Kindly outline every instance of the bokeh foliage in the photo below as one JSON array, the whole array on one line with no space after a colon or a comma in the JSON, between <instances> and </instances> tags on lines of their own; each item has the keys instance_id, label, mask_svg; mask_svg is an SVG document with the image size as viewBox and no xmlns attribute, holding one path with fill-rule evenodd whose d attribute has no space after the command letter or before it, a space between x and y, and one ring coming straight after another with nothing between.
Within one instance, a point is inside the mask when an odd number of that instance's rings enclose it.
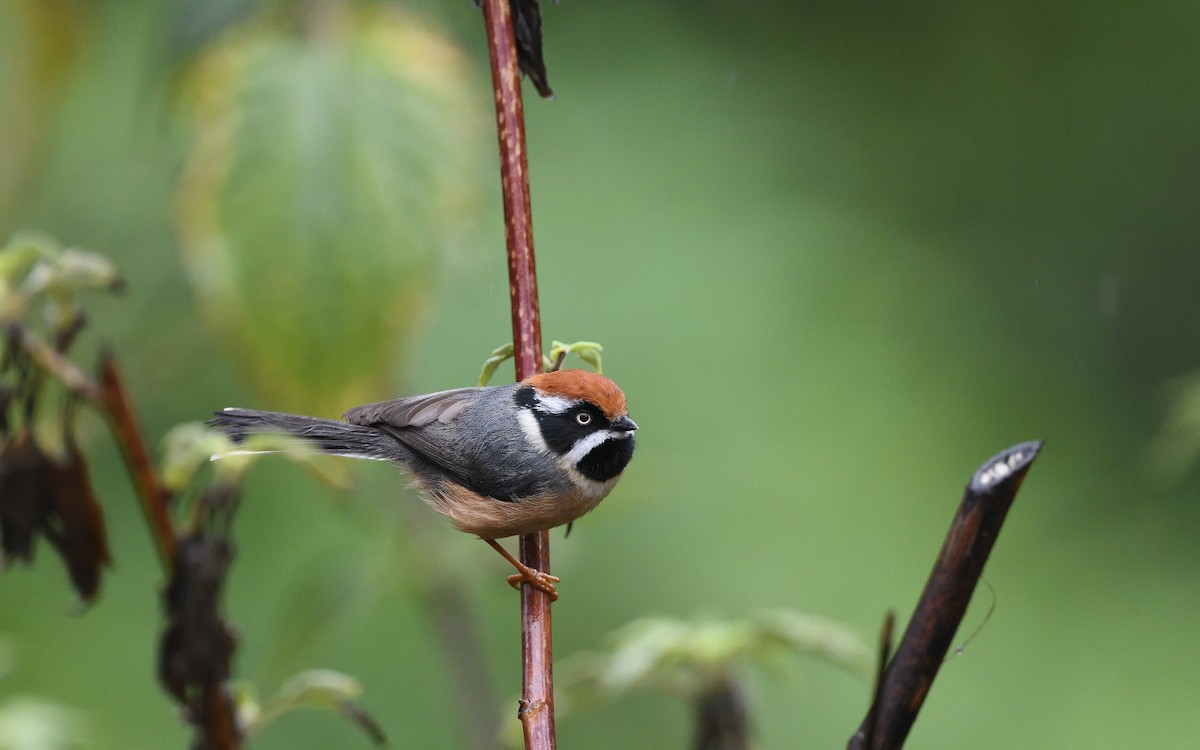
<instances>
[{"instance_id":1,"label":"bokeh foliage","mask_svg":"<svg viewBox=\"0 0 1200 750\"><path fill-rule=\"evenodd\" d=\"M406 12L371 4L309 3L258 13L226 29L188 64L184 83L192 140L175 201L180 240L206 317L244 375L280 409L334 415L385 390L429 295L437 259L451 251L476 207L481 102L472 101L465 59L453 44Z\"/></svg>"},{"instance_id":2,"label":"bokeh foliage","mask_svg":"<svg viewBox=\"0 0 1200 750\"><path fill-rule=\"evenodd\" d=\"M1192 635L1200 610L1195 469L1164 485L1143 470L1177 381L1199 366L1197 163L1200 153L1193 92L1200 83L1200 11L1183 3L878 4L665 2L545 3L547 60L557 100L527 103L542 308L548 337L604 341L605 371L624 386L640 427L638 457L617 493L554 549L564 597L554 612L559 654L594 648L605 634L638 617L798 608L875 630L887 605L907 617L969 472L1001 446L1044 436L1047 448L1017 502L988 569L998 606L985 630L942 673L911 739L914 748L1189 747L1200 728L1192 706L1200 648ZM129 299L97 308L95 323L126 355L151 435L230 403L268 406L203 330L173 236L170 197L187 153L187 136L161 105L174 9L150 0L72 4L84 31L62 76L62 95L39 131L43 155L0 211L3 233L35 226L114 257L130 277ZM367 704L395 741L428 748L460 745L431 623L413 603L408 569L364 577L364 561L392 561L409 542L389 504L399 492L385 467L366 467L371 497L335 511L304 476L267 468L251 482L237 532L242 558L232 577L230 609L246 639L238 670L267 690L300 667L323 664L361 679ZM95 748L181 747L185 735L149 678L157 616L153 556L118 473L96 458L118 568L86 619L61 617L69 592L49 565L0 577L0 628L15 641L16 665L0 692L37 694L87 711ZM496 194L491 194L486 253L466 274L431 276L432 315L394 375L408 392L470 384L481 360L509 331ZM868 702L863 681L830 669L806 668L758 684L763 747L842 746ZM638 697L562 722L564 746L682 747L688 735L686 711L667 699ZM446 529L433 537L469 574L497 685L515 695L515 603L488 554ZM471 2L409 3L447 26L474 60L474 99L488 106L479 21ZM260 747L341 747L360 739L338 722L301 717L270 725ZM286 646L313 612L330 616L297 656Z\"/></svg>"}]
</instances>

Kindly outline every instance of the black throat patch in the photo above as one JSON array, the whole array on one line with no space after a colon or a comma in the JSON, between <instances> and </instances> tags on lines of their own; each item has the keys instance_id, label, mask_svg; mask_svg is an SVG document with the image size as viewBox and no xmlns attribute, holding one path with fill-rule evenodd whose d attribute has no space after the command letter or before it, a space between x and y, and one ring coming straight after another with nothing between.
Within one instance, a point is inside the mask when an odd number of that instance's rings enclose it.
<instances>
[{"instance_id":1,"label":"black throat patch","mask_svg":"<svg viewBox=\"0 0 1200 750\"><path fill-rule=\"evenodd\" d=\"M595 481L604 482L620 475L632 457L634 449L634 439L632 435L625 438L610 438L591 450L577 465L577 470L586 477Z\"/></svg>"}]
</instances>

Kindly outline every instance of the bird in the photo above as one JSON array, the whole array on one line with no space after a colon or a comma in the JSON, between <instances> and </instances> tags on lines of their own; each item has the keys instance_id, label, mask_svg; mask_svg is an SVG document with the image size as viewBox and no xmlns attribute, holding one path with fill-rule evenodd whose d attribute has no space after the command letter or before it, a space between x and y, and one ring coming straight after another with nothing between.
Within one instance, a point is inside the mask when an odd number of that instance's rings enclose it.
<instances>
[{"instance_id":1,"label":"bird","mask_svg":"<svg viewBox=\"0 0 1200 750\"><path fill-rule=\"evenodd\" d=\"M572 522L594 509L614 488L633 456L637 425L629 416L625 394L611 379L589 370L567 369L538 374L513 384L460 388L378 402L349 409L340 421L286 413L230 407L215 413L209 423L237 443L260 432L283 432L305 440L322 452L354 458L387 461L405 470L427 505L450 519L457 528L487 542L519 571L507 580L516 588L527 582L557 600L556 577L524 565L498 544L497 539L546 530Z\"/></svg>"}]
</instances>

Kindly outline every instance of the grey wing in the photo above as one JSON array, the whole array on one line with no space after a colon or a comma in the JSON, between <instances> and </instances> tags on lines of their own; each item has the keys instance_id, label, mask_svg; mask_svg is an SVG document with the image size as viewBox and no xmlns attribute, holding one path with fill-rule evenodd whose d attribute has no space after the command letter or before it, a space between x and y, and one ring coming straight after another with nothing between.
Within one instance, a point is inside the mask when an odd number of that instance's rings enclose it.
<instances>
[{"instance_id":1,"label":"grey wing","mask_svg":"<svg viewBox=\"0 0 1200 750\"><path fill-rule=\"evenodd\" d=\"M357 407L345 413L344 420L352 424L365 425L376 425L385 424L394 427L424 427L435 421L445 424L450 422L468 406L478 400L487 389L482 387L468 387L409 397L404 397Z\"/></svg>"},{"instance_id":2,"label":"grey wing","mask_svg":"<svg viewBox=\"0 0 1200 750\"><path fill-rule=\"evenodd\" d=\"M417 459L409 467L420 477L434 481L440 476L451 475L461 484L483 494L503 500L515 499L536 494L545 487L530 462L538 459L538 452L527 444L523 437L508 428L516 424L516 405L512 398L514 387L466 388L372 404L351 410L344 417L349 423L373 425L385 430L411 451ZM482 401L479 410L467 408Z\"/></svg>"}]
</instances>

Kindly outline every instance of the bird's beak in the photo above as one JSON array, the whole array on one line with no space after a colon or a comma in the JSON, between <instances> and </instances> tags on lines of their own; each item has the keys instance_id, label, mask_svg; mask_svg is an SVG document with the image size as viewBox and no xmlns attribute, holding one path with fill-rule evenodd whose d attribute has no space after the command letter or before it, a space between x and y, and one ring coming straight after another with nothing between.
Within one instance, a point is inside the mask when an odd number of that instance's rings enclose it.
<instances>
[{"instance_id":1,"label":"bird's beak","mask_svg":"<svg viewBox=\"0 0 1200 750\"><path fill-rule=\"evenodd\" d=\"M632 432L637 430L638 428L637 424L626 415L622 415L611 422L611 426L613 429L627 432Z\"/></svg>"}]
</instances>

